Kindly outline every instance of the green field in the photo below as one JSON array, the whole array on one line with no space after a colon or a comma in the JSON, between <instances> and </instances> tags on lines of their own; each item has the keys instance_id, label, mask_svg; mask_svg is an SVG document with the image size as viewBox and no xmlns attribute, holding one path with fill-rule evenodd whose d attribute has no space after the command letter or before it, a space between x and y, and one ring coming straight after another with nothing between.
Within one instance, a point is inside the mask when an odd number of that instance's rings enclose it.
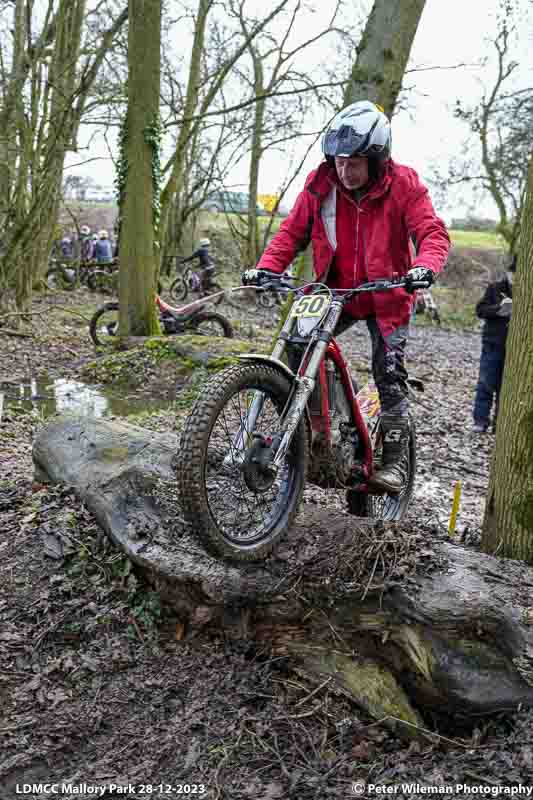
<instances>
[{"instance_id":1,"label":"green field","mask_svg":"<svg viewBox=\"0 0 533 800\"><path fill-rule=\"evenodd\" d=\"M504 250L506 247L504 240L499 234L491 232L451 230L449 231L452 243L455 247L460 247L478 249Z\"/></svg>"}]
</instances>

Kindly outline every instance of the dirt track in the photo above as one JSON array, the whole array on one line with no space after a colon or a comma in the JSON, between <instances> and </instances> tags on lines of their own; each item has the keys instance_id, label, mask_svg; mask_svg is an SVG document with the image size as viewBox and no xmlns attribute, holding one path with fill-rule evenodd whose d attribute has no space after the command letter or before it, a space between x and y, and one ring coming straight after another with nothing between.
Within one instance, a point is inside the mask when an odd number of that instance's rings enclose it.
<instances>
[{"instance_id":1,"label":"dirt track","mask_svg":"<svg viewBox=\"0 0 533 800\"><path fill-rule=\"evenodd\" d=\"M473 732L440 725L440 736L425 746L406 746L325 686L318 690L287 670L283 659L272 661L242 640L227 641L218 629L188 639L179 621L166 611L122 556L111 547L80 503L68 490L32 484L31 441L38 417L7 410L0 429L3 472L0 487L0 643L1 718L0 798L15 798L15 784L57 782L107 787L112 783L174 784L205 784L205 797L240 799L351 797L351 782L447 784L464 783L485 787L533 782L533 713L523 711L480 724ZM426 390L413 405L418 428L419 468L416 497L406 525L423 532L429 552L433 538L446 535L454 481L461 478L463 491L457 538L474 545L479 533L492 437L475 437L471 432L470 411L480 345L479 335L421 327L414 329L409 350L411 373L425 381ZM68 333L70 357L58 340L16 340L0 360L2 378L26 374L26 354L31 352L33 364L47 363L49 372L70 377L81 374L83 359L93 356L79 328ZM340 341L357 362L368 355L368 337L363 326ZM142 423L160 428L176 421L162 411ZM308 493L307 501L341 505L341 496ZM165 789L152 792L152 797L169 797ZM63 797L94 797L79 791ZM427 718L427 729L434 729L435 720ZM138 791L117 796L143 797ZM61 535L62 552L57 549L58 531Z\"/></svg>"}]
</instances>

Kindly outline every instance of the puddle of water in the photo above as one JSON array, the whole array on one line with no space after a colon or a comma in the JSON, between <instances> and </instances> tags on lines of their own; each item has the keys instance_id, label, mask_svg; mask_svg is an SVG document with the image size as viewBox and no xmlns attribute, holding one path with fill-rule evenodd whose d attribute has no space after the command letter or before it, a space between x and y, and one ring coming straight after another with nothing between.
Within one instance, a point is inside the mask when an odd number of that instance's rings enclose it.
<instances>
[{"instance_id":1,"label":"puddle of water","mask_svg":"<svg viewBox=\"0 0 533 800\"><path fill-rule=\"evenodd\" d=\"M122 389L118 391L108 387L93 386L69 379L49 379L42 377L38 380L34 379L30 382L0 386L0 396L3 395L4 410L10 407L21 407L26 409L37 408L45 418L57 413L69 412L97 418L112 416L124 417L144 412L150 412L168 409L172 404L171 400L158 398L129 395Z\"/></svg>"}]
</instances>

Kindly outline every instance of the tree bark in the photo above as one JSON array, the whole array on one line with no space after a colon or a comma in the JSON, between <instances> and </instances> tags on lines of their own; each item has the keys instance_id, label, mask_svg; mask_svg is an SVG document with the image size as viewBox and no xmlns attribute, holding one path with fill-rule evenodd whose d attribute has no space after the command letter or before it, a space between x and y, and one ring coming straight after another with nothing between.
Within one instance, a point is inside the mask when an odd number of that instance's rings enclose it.
<instances>
[{"instance_id":1,"label":"tree bark","mask_svg":"<svg viewBox=\"0 0 533 800\"><path fill-rule=\"evenodd\" d=\"M230 637L253 639L259 649L288 659L295 668L318 682L326 681L405 735L417 735L422 725L417 707L464 718L533 703L533 570L519 562L505 561L445 542L433 542L431 549L397 526L377 527L335 511L306 506L298 521L270 558L261 563L234 564L210 556L191 535L181 515L173 465L178 443L177 436L152 432L122 422L76 417L56 418L38 433L32 449L37 479L73 485L89 509L114 542L151 578L162 598L179 612L191 635L205 625L213 625Z\"/></svg>"},{"instance_id":2,"label":"tree bark","mask_svg":"<svg viewBox=\"0 0 533 800\"><path fill-rule=\"evenodd\" d=\"M119 327L122 335L150 335L159 331L158 315L154 301L156 274L156 233L154 229L154 205L160 201L154 190L154 157L159 145L150 144L149 138L159 119L161 26L161 0L129 0L128 79L128 105L125 130L126 139L125 146L127 165L126 181L122 208Z\"/></svg>"},{"instance_id":3,"label":"tree bark","mask_svg":"<svg viewBox=\"0 0 533 800\"><path fill-rule=\"evenodd\" d=\"M485 552L521 559L533 563L533 272L533 156L529 164L527 193L522 222L521 246L513 289L513 311L507 343L507 353L498 416L496 445L489 484L483 530L482 547Z\"/></svg>"},{"instance_id":4,"label":"tree bark","mask_svg":"<svg viewBox=\"0 0 533 800\"><path fill-rule=\"evenodd\" d=\"M358 100L368 99L382 106L387 116L391 117L394 111L415 35L425 4L425 0L375 0L359 45L350 80L345 91L344 104L347 105Z\"/></svg>"},{"instance_id":5,"label":"tree bark","mask_svg":"<svg viewBox=\"0 0 533 800\"><path fill-rule=\"evenodd\" d=\"M257 218L257 202L259 178L259 171L262 153L262 143L264 120L266 105L264 100L258 100L254 107L254 117L250 155L248 192L247 243L247 264L255 265L259 258L259 230ZM264 83L263 66L260 55L251 43L250 50L253 63L254 78L253 85L256 98L264 93Z\"/></svg>"}]
</instances>

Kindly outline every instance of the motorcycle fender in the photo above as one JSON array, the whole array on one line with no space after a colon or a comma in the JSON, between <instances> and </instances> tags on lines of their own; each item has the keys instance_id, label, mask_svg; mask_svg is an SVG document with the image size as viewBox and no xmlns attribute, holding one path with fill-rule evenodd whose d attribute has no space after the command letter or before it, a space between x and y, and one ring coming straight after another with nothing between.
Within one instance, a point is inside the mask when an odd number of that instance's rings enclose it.
<instances>
[{"instance_id":1,"label":"motorcycle fender","mask_svg":"<svg viewBox=\"0 0 533 800\"><path fill-rule=\"evenodd\" d=\"M248 360L259 363L266 363L285 375L291 382L296 378L295 374L284 362L269 355L257 353L248 353L250 354L238 355L237 360ZM312 431L311 418L307 406L305 411L307 420L307 431L309 439L309 445L311 445L312 435Z\"/></svg>"},{"instance_id":2,"label":"motorcycle fender","mask_svg":"<svg viewBox=\"0 0 533 800\"><path fill-rule=\"evenodd\" d=\"M285 374L292 382L295 377L294 373L285 363L280 360L268 355L257 353L248 353L250 354L239 355L236 357L240 360L249 360L257 362L266 363Z\"/></svg>"}]
</instances>

